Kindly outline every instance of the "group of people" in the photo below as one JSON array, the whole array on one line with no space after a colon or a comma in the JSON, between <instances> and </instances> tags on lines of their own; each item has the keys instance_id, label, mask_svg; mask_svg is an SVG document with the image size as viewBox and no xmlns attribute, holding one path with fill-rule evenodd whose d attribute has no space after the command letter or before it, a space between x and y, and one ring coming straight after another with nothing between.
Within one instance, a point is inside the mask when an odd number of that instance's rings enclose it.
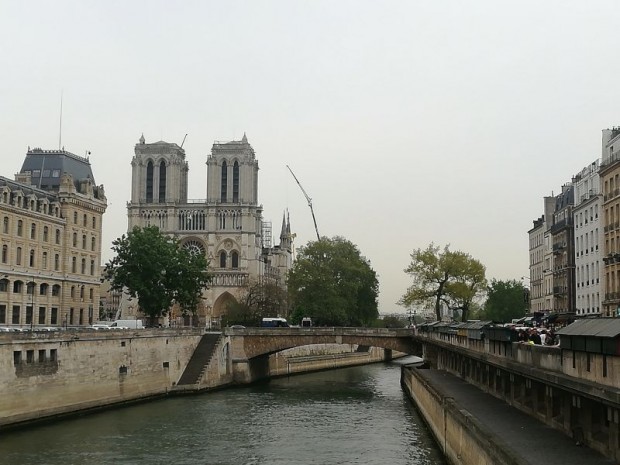
<instances>
[{"instance_id":1,"label":"group of people","mask_svg":"<svg viewBox=\"0 0 620 465\"><path fill-rule=\"evenodd\" d=\"M550 328L533 328L512 328L517 333L516 338L517 342L548 346L559 346L559 336Z\"/></svg>"}]
</instances>

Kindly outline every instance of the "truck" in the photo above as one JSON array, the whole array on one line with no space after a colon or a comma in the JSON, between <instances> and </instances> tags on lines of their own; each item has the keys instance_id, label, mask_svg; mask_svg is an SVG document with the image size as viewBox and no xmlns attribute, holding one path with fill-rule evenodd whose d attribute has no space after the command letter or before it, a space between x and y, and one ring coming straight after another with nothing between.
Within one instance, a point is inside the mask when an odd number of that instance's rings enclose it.
<instances>
[{"instance_id":1,"label":"truck","mask_svg":"<svg viewBox=\"0 0 620 465\"><path fill-rule=\"evenodd\" d=\"M110 324L110 329L144 329L142 320L134 319L128 320L116 320Z\"/></svg>"}]
</instances>

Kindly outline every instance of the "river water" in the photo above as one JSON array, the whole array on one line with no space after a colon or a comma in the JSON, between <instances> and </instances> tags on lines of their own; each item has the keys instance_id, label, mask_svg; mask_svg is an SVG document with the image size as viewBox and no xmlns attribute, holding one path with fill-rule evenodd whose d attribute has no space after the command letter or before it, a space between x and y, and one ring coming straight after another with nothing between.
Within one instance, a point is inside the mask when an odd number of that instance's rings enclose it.
<instances>
[{"instance_id":1,"label":"river water","mask_svg":"<svg viewBox=\"0 0 620 465\"><path fill-rule=\"evenodd\" d=\"M400 387L400 365L396 363L369 365L300 375L272 380L264 384L149 402L2 434L0 438L0 464L12 465L137 464L195 465L199 464L238 465L338 464L391 465L442 465L446 463L426 427Z\"/></svg>"}]
</instances>

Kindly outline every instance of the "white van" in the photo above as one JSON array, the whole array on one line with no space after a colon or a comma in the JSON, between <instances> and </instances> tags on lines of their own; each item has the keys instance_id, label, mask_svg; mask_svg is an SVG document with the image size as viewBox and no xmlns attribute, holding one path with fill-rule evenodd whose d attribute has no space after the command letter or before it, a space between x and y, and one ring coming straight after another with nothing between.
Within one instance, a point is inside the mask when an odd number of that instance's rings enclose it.
<instances>
[{"instance_id":1,"label":"white van","mask_svg":"<svg viewBox=\"0 0 620 465\"><path fill-rule=\"evenodd\" d=\"M114 328L123 329L144 329L142 320L133 319L135 320L117 320L110 324L110 329L116 329Z\"/></svg>"}]
</instances>

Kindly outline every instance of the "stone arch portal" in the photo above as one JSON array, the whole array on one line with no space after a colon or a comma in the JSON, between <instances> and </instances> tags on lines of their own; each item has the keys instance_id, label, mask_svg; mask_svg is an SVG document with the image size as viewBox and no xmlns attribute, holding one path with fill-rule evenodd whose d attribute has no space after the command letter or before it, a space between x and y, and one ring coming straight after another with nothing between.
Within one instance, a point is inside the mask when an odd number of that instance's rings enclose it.
<instances>
[{"instance_id":1,"label":"stone arch portal","mask_svg":"<svg viewBox=\"0 0 620 465\"><path fill-rule=\"evenodd\" d=\"M224 292L216 299L213 305L212 314L213 318L217 318L219 320L221 316L226 314L228 310L228 305L238 303L236 298L228 292Z\"/></svg>"}]
</instances>

